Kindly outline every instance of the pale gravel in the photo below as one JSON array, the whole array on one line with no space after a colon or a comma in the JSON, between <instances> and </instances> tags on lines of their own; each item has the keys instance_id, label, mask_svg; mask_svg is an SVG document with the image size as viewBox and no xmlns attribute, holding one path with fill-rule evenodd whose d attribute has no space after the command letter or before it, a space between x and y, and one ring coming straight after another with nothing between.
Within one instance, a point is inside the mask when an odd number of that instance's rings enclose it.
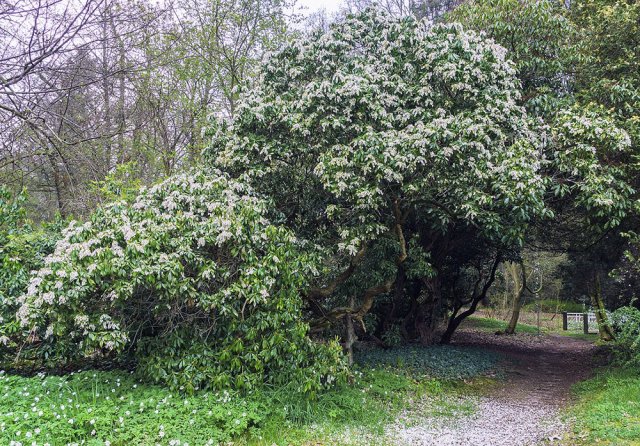
<instances>
[{"instance_id":1,"label":"pale gravel","mask_svg":"<svg viewBox=\"0 0 640 446\"><path fill-rule=\"evenodd\" d=\"M507 359L504 364L505 382L487 395L471 400L477 409L470 415L451 417L424 417L421 421L408 425L401 418L387 426L384 444L399 446L526 446L559 444L571 425L562 410L570 400L570 386L589 375L595 350L591 343L559 336L542 336L522 334L513 336L499 336L473 330L461 330L454 339L457 344L480 346L503 354Z\"/></svg>"},{"instance_id":2,"label":"pale gravel","mask_svg":"<svg viewBox=\"0 0 640 446\"><path fill-rule=\"evenodd\" d=\"M478 400L475 414L457 418L430 418L412 427L403 427L397 424L389 426L386 436L388 444L401 445L429 446L433 445L442 446L528 446L542 444L551 444L560 439L567 426L560 418L557 408L541 406L536 407L497 399L483 397Z\"/></svg>"}]
</instances>

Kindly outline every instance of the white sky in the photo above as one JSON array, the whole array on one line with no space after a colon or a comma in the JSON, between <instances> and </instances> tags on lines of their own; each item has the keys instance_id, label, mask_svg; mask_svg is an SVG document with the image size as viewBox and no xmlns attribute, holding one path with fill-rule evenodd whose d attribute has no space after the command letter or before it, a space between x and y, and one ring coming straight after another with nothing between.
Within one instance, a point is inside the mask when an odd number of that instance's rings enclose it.
<instances>
[{"instance_id":1,"label":"white sky","mask_svg":"<svg viewBox=\"0 0 640 446\"><path fill-rule=\"evenodd\" d=\"M330 14L334 12L338 11L339 7L343 4L343 0L297 0L296 5L298 7L303 6L306 8L306 12L311 13L319 10L324 9Z\"/></svg>"}]
</instances>

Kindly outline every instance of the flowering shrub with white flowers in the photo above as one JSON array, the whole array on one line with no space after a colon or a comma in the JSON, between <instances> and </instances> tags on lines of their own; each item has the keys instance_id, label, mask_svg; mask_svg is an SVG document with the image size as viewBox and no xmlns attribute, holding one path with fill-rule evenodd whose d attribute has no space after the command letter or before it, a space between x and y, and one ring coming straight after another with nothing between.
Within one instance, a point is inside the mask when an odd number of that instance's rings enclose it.
<instances>
[{"instance_id":1,"label":"flowering shrub with white flowers","mask_svg":"<svg viewBox=\"0 0 640 446\"><path fill-rule=\"evenodd\" d=\"M97 210L85 224L72 223L64 232L53 253L45 259L43 268L33 274L17 314L20 324L30 331L30 341L41 344L40 351L51 359L115 356L135 352L141 375L187 391L199 388L248 387L264 382L297 381L303 391L316 391L320 386L340 378L342 370L339 347L316 344L307 337L308 328L301 318L300 290L310 274L313 258L306 254L290 231L270 223L267 217L268 202L256 197L249 188L217 171L180 174L141 192L133 204L115 203Z\"/></svg>"},{"instance_id":2,"label":"flowering shrub with white flowers","mask_svg":"<svg viewBox=\"0 0 640 446\"><path fill-rule=\"evenodd\" d=\"M573 207L582 209L589 222L606 230L617 227L632 210L634 189L629 181L628 172L631 156L631 139L628 133L617 125L615 118L607 111L597 107L582 107L577 105L571 108L559 111L555 117L551 130L551 143L547 161L556 175L553 184L553 192L560 197L571 195Z\"/></svg>"},{"instance_id":3,"label":"flowering shrub with white flowers","mask_svg":"<svg viewBox=\"0 0 640 446\"><path fill-rule=\"evenodd\" d=\"M345 310L361 318L371 307L371 297L389 292L396 276L407 265L422 264L421 273L412 275L418 293L423 282L431 290L451 253L437 248L441 242L448 247L469 245L452 239L470 234L487 242L486 252L521 245L529 221L548 214L543 202L545 184L541 172L541 144L524 108L518 104L521 86L512 63L507 60L505 49L481 33L463 30L459 24L434 24L411 17L394 18L378 10L370 9L332 25L329 30L296 40L266 60L256 83L241 97L232 123L212 125L213 142L206 153L216 166L248 177L256 189L270 196L296 233L325 247L330 270L312 307L321 300L334 307L345 308L346 301L356 294L355 308ZM347 293L345 277L356 277L358 272L364 272ZM327 294L343 292L343 299L328 303Z\"/></svg>"},{"instance_id":4,"label":"flowering shrub with white flowers","mask_svg":"<svg viewBox=\"0 0 640 446\"><path fill-rule=\"evenodd\" d=\"M0 361L11 357L24 334L14 316L19 306L17 298L26 290L30 275L30 271L41 267L45 256L51 253L60 235L63 224L62 219L57 219L52 222L43 224L39 228L26 218L25 204L28 198L24 192L15 195L6 187L0 185Z\"/></svg>"},{"instance_id":5,"label":"flowering shrub with white flowers","mask_svg":"<svg viewBox=\"0 0 640 446\"><path fill-rule=\"evenodd\" d=\"M276 175L291 186L274 192L279 196L297 193L299 202L319 191L325 202L321 213L308 216L323 222L326 217L336 224L341 249L354 255L361 245L389 229L388 221L393 218L391 203L397 200L402 212L424 212L443 230L456 219L479 226L488 234L517 238L523 222L541 211L543 190L537 143L523 108L518 105L520 86L512 63L506 59L506 50L481 34L464 30L458 25L435 25L409 17L393 18L375 9L334 24L328 32L296 41L271 57L264 65L258 82L244 95L229 133L220 128L208 153L220 167L240 169L277 189Z\"/></svg>"}]
</instances>

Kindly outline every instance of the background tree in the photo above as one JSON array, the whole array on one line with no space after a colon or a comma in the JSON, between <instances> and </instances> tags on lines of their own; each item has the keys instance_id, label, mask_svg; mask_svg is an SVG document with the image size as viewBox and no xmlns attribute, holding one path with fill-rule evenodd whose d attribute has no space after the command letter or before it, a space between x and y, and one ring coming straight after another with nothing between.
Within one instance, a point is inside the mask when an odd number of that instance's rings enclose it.
<instances>
[{"instance_id":1,"label":"background tree","mask_svg":"<svg viewBox=\"0 0 640 446\"><path fill-rule=\"evenodd\" d=\"M522 101L532 113L539 115L551 113L569 99L566 95L571 91L577 63L581 60L579 49L579 33L575 26L567 16L567 11L561 2L550 0L523 2L516 0L471 0L464 3L447 15L446 20L458 22L471 29L484 31L488 36L507 49L508 58L515 63L523 90Z\"/></svg>"},{"instance_id":2,"label":"background tree","mask_svg":"<svg viewBox=\"0 0 640 446\"><path fill-rule=\"evenodd\" d=\"M0 39L6 47L2 89L0 93L0 111L3 115L2 152L0 160L0 177L17 191L26 186L37 209L32 213L40 218L52 217L56 212L66 215L87 215L102 199L89 185L102 180L120 164L135 162L137 177L144 183L150 183L196 163L203 147L202 130L208 114L231 117L236 86L247 81L260 58L286 35L288 3L278 1L184 1L160 5L145 1L96 0L89 2L31 2L26 0L7 5L0 13L3 31Z\"/></svg>"},{"instance_id":3,"label":"background tree","mask_svg":"<svg viewBox=\"0 0 640 446\"><path fill-rule=\"evenodd\" d=\"M378 8L392 15L402 17L400 16L413 15L420 19L425 18L433 22L440 20L445 14L464 2L464 0L347 0L345 9L350 13L355 13L370 8Z\"/></svg>"}]
</instances>

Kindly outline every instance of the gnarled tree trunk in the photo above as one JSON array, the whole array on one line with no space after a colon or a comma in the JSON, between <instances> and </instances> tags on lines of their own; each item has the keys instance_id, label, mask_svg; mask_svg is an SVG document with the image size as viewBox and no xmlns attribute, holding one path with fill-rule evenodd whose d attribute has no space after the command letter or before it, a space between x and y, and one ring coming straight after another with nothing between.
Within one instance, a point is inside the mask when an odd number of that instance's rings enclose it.
<instances>
[{"instance_id":1,"label":"gnarled tree trunk","mask_svg":"<svg viewBox=\"0 0 640 446\"><path fill-rule=\"evenodd\" d=\"M463 320L475 312L479 303L485 299L490 288L495 280L496 272L502 258L501 254L497 253L487 277L481 289L477 290L480 284L481 276L478 280L473 294L470 299L457 305L447 324L447 328L441 337L440 342L442 344L450 344L453 335ZM463 312L458 314L459 310L466 304L470 304L469 308Z\"/></svg>"}]
</instances>

